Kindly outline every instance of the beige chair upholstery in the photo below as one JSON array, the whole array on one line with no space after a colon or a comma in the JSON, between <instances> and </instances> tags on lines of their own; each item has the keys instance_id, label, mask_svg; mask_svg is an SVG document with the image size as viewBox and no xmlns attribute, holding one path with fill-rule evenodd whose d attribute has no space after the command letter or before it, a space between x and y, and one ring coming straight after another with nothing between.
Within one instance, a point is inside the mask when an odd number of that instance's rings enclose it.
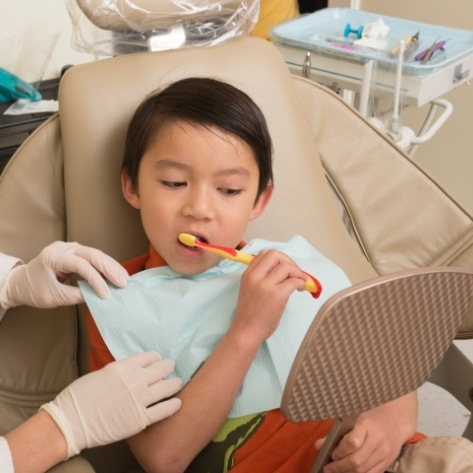
<instances>
[{"instance_id":1,"label":"beige chair upholstery","mask_svg":"<svg viewBox=\"0 0 473 473\"><path fill-rule=\"evenodd\" d=\"M209 48L126 55L74 67L65 74L60 87L60 111L33 134L16 153L0 178L0 231L1 251L19 256L27 261L53 240L76 241L99 248L120 261L144 252L147 248L138 213L125 202L121 194L119 176L126 127L136 106L150 92L180 78L191 76L210 76L228 81L250 94L265 113L274 142L275 197L264 215L252 223L247 236L283 240L297 234L304 235L321 251L343 268L353 283L399 269L444 264L473 268L473 219L430 178L393 145L336 96L317 84L291 76L276 48L263 40L247 37ZM0 433L7 431L32 414L38 406L52 398L78 375L87 371L87 338L83 325L83 307L52 310L14 309L7 313L0 330ZM84 453L98 473L121 472L134 465L123 443ZM61 465L57 471L92 471L82 459ZM473 336L473 317L470 313L458 336Z\"/></svg>"}]
</instances>

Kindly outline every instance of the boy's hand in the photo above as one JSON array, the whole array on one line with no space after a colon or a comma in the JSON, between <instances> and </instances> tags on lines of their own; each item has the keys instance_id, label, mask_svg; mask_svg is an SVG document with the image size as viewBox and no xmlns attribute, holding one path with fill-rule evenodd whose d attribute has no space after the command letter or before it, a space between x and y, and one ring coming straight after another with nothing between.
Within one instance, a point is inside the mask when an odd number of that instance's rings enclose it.
<instances>
[{"instance_id":1,"label":"boy's hand","mask_svg":"<svg viewBox=\"0 0 473 473\"><path fill-rule=\"evenodd\" d=\"M415 427L415 421L401 415L388 403L360 415L356 421L353 429L345 435L334 450L332 456L334 461L329 463L324 469L324 473L358 472L363 473L384 473L388 467L396 460L403 445L414 433ZM317 441L315 445L317 449L321 448L326 438Z\"/></svg>"},{"instance_id":2,"label":"boy's hand","mask_svg":"<svg viewBox=\"0 0 473 473\"><path fill-rule=\"evenodd\" d=\"M290 295L296 290L303 290L307 276L290 257L275 250L263 251L257 255L243 274L241 284L238 303L234 325L245 331L248 337L252 337L258 345L271 336L278 326Z\"/></svg>"}]
</instances>

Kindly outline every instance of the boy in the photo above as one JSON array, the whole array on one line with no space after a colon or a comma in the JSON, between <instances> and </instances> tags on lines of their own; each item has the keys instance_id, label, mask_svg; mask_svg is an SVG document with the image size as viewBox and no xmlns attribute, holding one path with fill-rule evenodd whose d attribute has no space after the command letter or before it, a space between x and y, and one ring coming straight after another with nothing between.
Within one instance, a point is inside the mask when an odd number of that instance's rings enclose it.
<instances>
[{"instance_id":1,"label":"boy","mask_svg":"<svg viewBox=\"0 0 473 473\"><path fill-rule=\"evenodd\" d=\"M230 85L212 79L192 78L177 82L144 101L137 110L129 126L122 172L122 188L126 200L141 212L142 222L150 243L150 254L124 265L131 273L166 264L173 273L191 277L203 273L217 265L219 257L183 246L178 241L179 232L190 233L214 244L236 247L240 244L249 221L259 216L267 206L272 194L271 142L263 114L248 96ZM290 296L303 289L306 276L293 260L279 251L260 251L242 276L235 313L228 328L205 360L180 393L183 404L179 412L171 418L153 426L129 440L130 447L145 470L149 472L223 472L308 472L317 454L313 443L324 438L332 422L288 423L277 408L229 420L228 415L263 344L277 329ZM334 453L334 460L325 471L358 471L383 472L397 457L402 446L415 432L417 409L416 394L412 393L360 416L353 430L340 443ZM88 321L92 347L91 364L96 370L113 359L102 339L93 320L89 316Z\"/></svg>"}]
</instances>

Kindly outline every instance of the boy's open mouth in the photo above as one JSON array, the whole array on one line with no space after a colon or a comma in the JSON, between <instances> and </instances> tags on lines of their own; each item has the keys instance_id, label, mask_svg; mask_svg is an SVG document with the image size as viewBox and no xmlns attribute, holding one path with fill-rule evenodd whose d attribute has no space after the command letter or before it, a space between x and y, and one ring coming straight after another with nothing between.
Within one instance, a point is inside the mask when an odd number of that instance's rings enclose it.
<instances>
[{"instance_id":1,"label":"boy's open mouth","mask_svg":"<svg viewBox=\"0 0 473 473\"><path fill-rule=\"evenodd\" d=\"M196 234L192 234L196 239L196 241L204 243L208 243L208 240L204 237ZM200 249L196 246L190 246L180 241L179 236L177 239L179 244L187 248L192 249L196 249L194 250Z\"/></svg>"}]
</instances>

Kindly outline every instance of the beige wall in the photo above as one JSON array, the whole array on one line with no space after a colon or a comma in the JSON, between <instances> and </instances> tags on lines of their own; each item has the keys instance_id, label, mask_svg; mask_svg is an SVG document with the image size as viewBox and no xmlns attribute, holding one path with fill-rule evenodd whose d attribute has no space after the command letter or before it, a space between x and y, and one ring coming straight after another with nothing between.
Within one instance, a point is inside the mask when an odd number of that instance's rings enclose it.
<instances>
[{"instance_id":1,"label":"beige wall","mask_svg":"<svg viewBox=\"0 0 473 473\"><path fill-rule=\"evenodd\" d=\"M469 211L473 213L473 85L463 84L442 97L453 103L454 109L453 114L433 139L419 147L414 156L417 160L443 184ZM421 22L473 31L473 0L455 0L448 2L437 0L424 1L400 0L393 2L374 0L361 0L360 9L386 15L398 17ZM426 114L426 107L420 109L410 108L405 111L402 118L407 126L412 126L421 123ZM470 78L473 83L473 70Z\"/></svg>"}]
</instances>

